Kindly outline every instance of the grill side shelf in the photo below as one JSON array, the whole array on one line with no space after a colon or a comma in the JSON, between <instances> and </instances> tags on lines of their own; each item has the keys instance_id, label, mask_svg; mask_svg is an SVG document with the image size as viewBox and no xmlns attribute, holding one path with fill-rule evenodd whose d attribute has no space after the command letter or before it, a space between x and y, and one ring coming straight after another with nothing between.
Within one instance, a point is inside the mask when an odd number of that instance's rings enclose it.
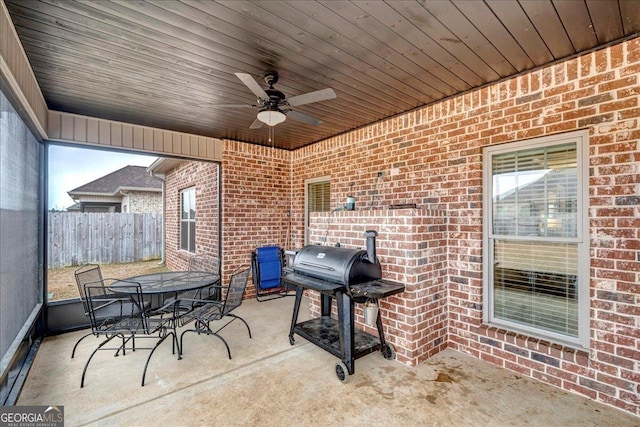
<instances>
[{"instance_id":1,"label":"grill side shelf","mask_svg":"<svg viewBox=\"0 0 640 427\"><path fill-rule=\"evenodd\" d=\"M403 292L405 288L404 284L383 279L377 280L351 285L349 289L353 297L363 297L375 299L385 298L386 297Z\"/></svg>"},{"instance_id":2,"label":"grill side shelf","mask_svg":"<svg viewBox=\"0 0 640 427\"><path fill-rule=\"evenodd\" d=\"M324 316L303 322L297 324L294 328L295 333L326 351L341 359L344 357L344 352L340 344L339 335L339 322L331 317ZM354 358L356 359L381 349L380 339L366 332L356 329L354 332Z\"/></svg>"}]
</instances>

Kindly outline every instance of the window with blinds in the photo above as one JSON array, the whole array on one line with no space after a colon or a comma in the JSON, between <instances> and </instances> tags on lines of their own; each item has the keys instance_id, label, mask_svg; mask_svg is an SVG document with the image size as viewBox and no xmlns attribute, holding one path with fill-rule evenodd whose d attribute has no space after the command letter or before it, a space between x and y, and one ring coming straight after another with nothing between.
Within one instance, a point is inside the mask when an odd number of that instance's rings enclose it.
<instances>
[{"instance_id":1,"label":"window with blinds","mask_svg":"<svg viewBox=\"0 0 640 427\"><path fill-rule=\"evenodd\" d=\"M305 205L306 203L305 216L305 243L309 245L309 229L308 231L310 212L331 212L331 203L330 180L326 177L322 178L318 178L307 181L305 190L306 194Z\"/></svg>"},{"instance_id":2,"label":"window with blinds","mask_svg":"<svg viewBox=\"0 0 640 427\"><path fill-rule=\"evenodd\" d=\"M331 210L330 205L330 185L329 181L323 181L321 182L313 182L308 184L308 212L326 212Z\"/></svg>"},{"instance_id":3,"label":"window with blinds","mask_svg":"<svg viewBox=\"0 0 640 427\"><path fill-rule=\"evenodd\" d=\"M588 341L588 230L583 229L586 223L586 188L588 153L586 135L582 132L551 138L546 138L485 148L485 181L489 186L485 200L485 216L489 219L485 224L485 291L489 298L485 318L489 323L520 330L547 338L583 345Z\"/></svg>"}]
</instances>

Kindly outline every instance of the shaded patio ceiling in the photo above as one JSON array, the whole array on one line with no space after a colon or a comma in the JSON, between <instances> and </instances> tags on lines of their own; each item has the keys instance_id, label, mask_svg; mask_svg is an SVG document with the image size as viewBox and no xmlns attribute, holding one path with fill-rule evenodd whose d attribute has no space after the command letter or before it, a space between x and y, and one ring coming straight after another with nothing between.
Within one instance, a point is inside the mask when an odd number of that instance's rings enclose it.
<instances>
[{"instance_id":1,"label":"shaded patio ceiling","mask_svg":"<svg viewBox=\"0 0 640 427\"><path fill-rule=\"evenodd\" d=\"M49 107L54 110L214 137L294 149L416 108L640 33L640 14L636 0L556 0L328 1L104 1L4 0ZM289 97L329 87L334 89L338 98L295 107L295 111L323 120L317 127L290 118L273 128L273 140L269 142L269 128L249 129L259 110L251 108L229 108L221 104L256 104L256 97L233 73L249 73L265 89L264 74L274 69L281 76L275 87Z\"/></svg>"}]
</instances>

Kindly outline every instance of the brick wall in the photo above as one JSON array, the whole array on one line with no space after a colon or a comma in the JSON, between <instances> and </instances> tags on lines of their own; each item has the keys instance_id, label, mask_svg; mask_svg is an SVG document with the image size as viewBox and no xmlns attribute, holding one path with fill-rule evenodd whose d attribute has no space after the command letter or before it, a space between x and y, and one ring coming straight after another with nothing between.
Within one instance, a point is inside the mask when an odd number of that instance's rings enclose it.
<instances>
[{"instance_id":1,"label":"brick wall","mask_svg":"<svg viewBox=\"0 0 640 427\"><path fill-rule=\"evenodd\" d=\"M188 259L192 254L186 251L180 250L180 232L179 228L181 208L180 203L180 192L185 189L195 187L196 199L196 254L204 254L219 257L218 243L219 223L218 217L219 205L218 176L219 164L212 162L186 161L165 175L165 200L165 260L168 267L175 270L188 268Z\"/></svg>"},{"instance_id":2,"label":"brick wall","mask_svg":"<svg viewBox=\"0 0 640 427\"><path fill-rule=\"evenodd\" d=\"M223 208L223 269L228 272L241 265L250 264L252 251L258 246L271 245L278 245L284 248L290 248L291 224L291 192L290 187L291 165L291 152L231 141L225 141L224 145L222 169L223 173L222 196L224 201ZM256 292L251 281L247 289L247 297L254 297Z\"/></svg>"},{"instance_id":3,"label":"brick wall","mask_svg":"<svg viewBox=\"0 0 640 427\"><path fill-rule=\"evenodd\" d=\"M123 197L122 204L122 210L126 212L137 213L161 213L163 208L162 194L158 192L150 193L152 192L136 191L130 191Z\"/></svg>"},{"instance_id":4,"label":"brick wall","mask_svg":"<svg viewBox=\"0 0 640 427\"><path fill-rule=\"evenodd\" d=\"M640 322L640 130L640 38L629 41L525 74L298 150L293 153L292 192L297 195L303 194L305 179L331 175L332 206L341 205L348 194L356 194L357 209L379 209L395 203L416 203L420 208L447 211L448 346L523 374L613 405L640 416ZM588 350L580 350L482 325L482 148L486 146L588 128L590 137L590 175L589 186L591 253L591 344ZM303 197L292 198L294 246L303 244ZM413 303L413 295L404 295L406 307Z\"/></svg>"},{"instance_id":5,"label":"brick wall","mask_svg":"<svg viewBox=\"0 0 640 427\"><path fill-rule=\"evenodd\" d=\"M196 186L196 253L218 256L218 234L221 228L223 249L221 270L224 283L228 280L228 275L237 267L250 264L252 251L259 246L276 244L286 248L290 247L291 231L290 211L291 201L290 182L291 152L231 141L224 141L224 160L222 164L222 227L218 227L218 174L219 164L193 161L183 163L166 175L166 232L165 256L167 266L172 269L186 269L191 254L179 249L180 190ZM251 281L245 294L247 298L255 297L255 290Z\"/></svg>"}]
</instances>

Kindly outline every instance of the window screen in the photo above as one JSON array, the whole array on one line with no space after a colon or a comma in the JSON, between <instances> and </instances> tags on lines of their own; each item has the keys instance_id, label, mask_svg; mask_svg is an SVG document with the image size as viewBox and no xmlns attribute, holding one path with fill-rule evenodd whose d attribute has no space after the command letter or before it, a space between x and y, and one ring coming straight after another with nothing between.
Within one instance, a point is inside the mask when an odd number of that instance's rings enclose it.
<instances>
[{"instance_id":1,"label":"window screen","mask_svg":"<svg viewBox=\"0 0 640 427\"><path fill-rule=\"evenodd\" d=\"M0 104L0 221L0 301L0 355L4 360L10 360L12 356L10 352L13 341L21 341L20 332L38 310L43 298L42 283L40 276L41 264L39 253L39 243L41 239L39 194L40 158L41 146L5 96L1 93Z\"/></svg>"}]
</instances>

